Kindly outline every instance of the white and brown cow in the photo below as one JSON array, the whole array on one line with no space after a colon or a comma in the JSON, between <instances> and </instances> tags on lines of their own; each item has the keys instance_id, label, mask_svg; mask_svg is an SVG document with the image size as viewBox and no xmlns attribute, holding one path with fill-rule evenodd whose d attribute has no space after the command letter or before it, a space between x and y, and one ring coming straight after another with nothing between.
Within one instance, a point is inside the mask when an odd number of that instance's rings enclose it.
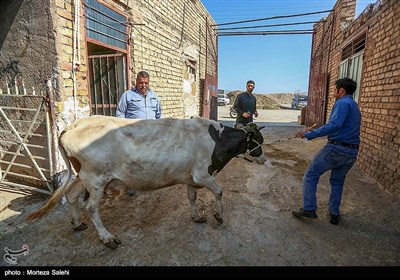
<instances>
[{"instance_id":1,"label":"white and brown cow","mask_svg":"<svg viewBox=\"0 0 400 280\"><path fill-rule=\"evenodd\" d=\"M186 119L172 119L148 120L126 119L102 116L93 116L77 121L66 129L60 136L60 150L67 164L69 175L68 180L59 188L42 208L28 216L28 220L36 219L48 213L65 193L70 208L74 230L83 230L88 227L82 222L78 204L78 197L85 188L90 195L86 207L97 230L101 239L107 247L116 248L120 242L117 238L107 231L103 225L99 215L99 203L106 186L121 185L141 191L155 190L178 184L186 184L192 211L192 219L197 222L206 222L205 218L199 213L195 203L197 193L196 188L208 188L215 196L215 205L214 216L218 222L222 223L223 208L221 203L222 191L220 186L216 182L214 177L234 156L247 152L261 164L266 160L262 148L263 138L257 126L251 125L241 129L237 129L225 126L215 121L202 118ZM71 172L71 162L78 176L70 182Z\"/></svg>"}]
</instances>

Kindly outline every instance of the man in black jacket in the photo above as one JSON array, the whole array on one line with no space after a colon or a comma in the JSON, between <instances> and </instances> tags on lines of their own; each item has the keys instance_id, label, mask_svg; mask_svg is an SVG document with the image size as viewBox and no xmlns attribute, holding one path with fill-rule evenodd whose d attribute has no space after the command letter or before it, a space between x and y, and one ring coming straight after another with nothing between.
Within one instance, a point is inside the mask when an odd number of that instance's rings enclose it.
<instances>
[{"instance_id":1,"label":"man in black jacket","mask_svg":"<svg viewBox=\"0 0 400 280\"><path fill-rule=\"evenodd\" d=\"M253 122L253 115L257 118L258 114L256 107L256 97L252 93L255 87L255 83L253 80L249 80L246 84L247 91L239 94L236 98L234 104L234 109L236 110L237 114L235 128L241 128L245 126L249 123Z\"/></svg>"}]
</instances>

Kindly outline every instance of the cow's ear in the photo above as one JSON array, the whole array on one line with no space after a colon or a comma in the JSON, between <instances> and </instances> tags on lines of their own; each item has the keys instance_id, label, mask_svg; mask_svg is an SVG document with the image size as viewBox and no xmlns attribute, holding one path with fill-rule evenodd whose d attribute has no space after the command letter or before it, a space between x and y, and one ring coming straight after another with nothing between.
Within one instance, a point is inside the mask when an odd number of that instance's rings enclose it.
<instances>
[{"instance_id":1,"label":"cow's ear","mask_svg":"<svg viewBox=\"0 0 400 280\"><path fill-rule=\"evenodd\" d=\"M215 142L220 142L219 132L216 130L214 126L210 124L209 127L209 129L208 130L211 137Z\"/></svg>"}]
</instances>

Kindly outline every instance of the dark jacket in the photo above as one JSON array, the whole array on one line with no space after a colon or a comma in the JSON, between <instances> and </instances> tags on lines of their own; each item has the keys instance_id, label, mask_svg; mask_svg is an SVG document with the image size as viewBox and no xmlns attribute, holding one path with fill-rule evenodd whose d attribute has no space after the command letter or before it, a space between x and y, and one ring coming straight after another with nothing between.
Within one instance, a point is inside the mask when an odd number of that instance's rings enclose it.
<instances>
[{"instance_id":1,"label":"dark jacket","mask_svg":"<svg viewBox=\"0 0 400 280\"><path fill-rule=\"evenodd\" d=\"M253 122L253 115L256 111L256 97L252 94L247 92L243 92L238 95L237 96L234 103L234 108L237 113L236 122L237 123L247 124L248 123ZM242 116L244 112L248 112L251 116L249 118L245 118Z\"/></svg>"}]
</instances>

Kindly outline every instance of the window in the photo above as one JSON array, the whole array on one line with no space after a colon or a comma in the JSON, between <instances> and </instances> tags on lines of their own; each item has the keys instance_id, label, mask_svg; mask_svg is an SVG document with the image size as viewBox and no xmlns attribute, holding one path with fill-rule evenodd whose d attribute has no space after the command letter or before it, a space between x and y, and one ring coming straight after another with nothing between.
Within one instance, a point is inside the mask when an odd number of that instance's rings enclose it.
<instances>
[{"instance_id":1,"label":"window","mask_svg":"<svg viewBox=\"0 0 400 280\"><path fill-rule=\"evenodd\" d=\"M127 26L126 22L127 20L125 16L120 14L95 0L85 0L86 33L88 38L92 39L96 41L101 42L109 46L115 47L119 49L126 50L127 48Z\"/></svg>"},{"instance_id":2,"label":"window","mask_svg":"<svg viewBox=\"0 0 400 280\"><path fill-rule=\"evenodd\" d=\"M363 33L343 48L341 58L341 62L339 68L339 78L349 77L350 78L357 82L357 87L356 91L353 95L354 100L358 103L359 99L360 89L361 76L362 70L363 56L366 40L366 33Z\"/></svg>"}]
</instances>

